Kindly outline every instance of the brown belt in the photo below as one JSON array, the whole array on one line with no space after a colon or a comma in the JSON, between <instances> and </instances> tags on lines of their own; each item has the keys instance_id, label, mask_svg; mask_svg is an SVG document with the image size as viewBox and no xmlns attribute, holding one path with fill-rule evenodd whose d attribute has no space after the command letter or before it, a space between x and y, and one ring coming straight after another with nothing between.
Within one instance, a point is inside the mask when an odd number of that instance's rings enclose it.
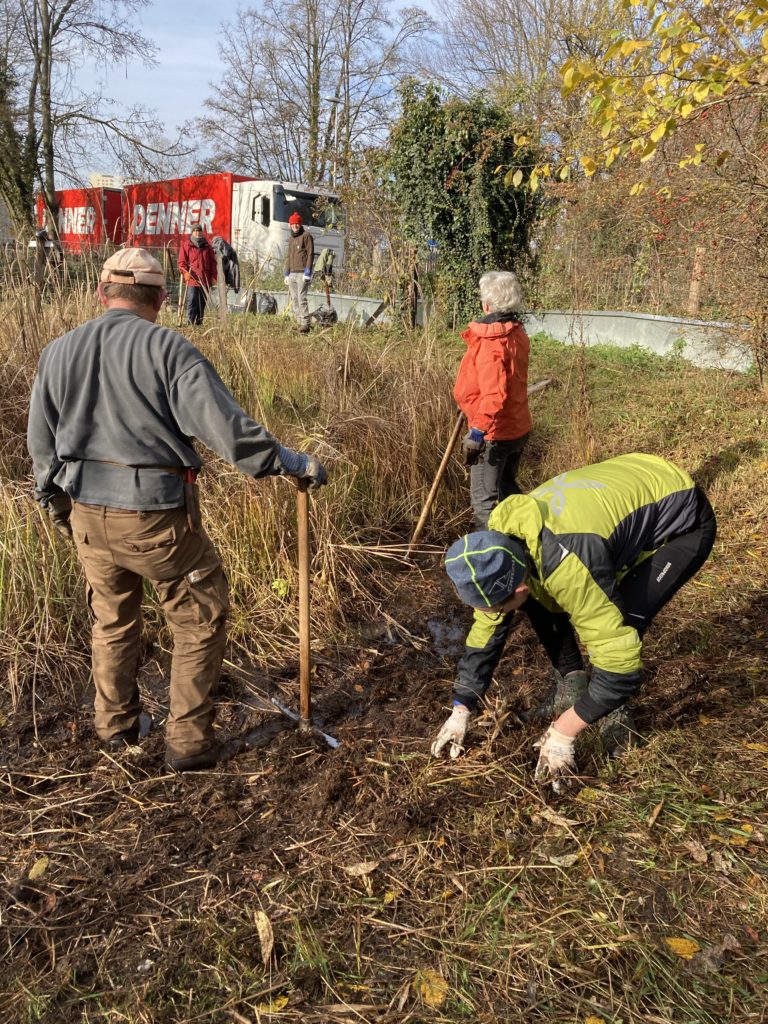
<instances>
[{"instance_id":1,"label":"brown belt","mask_svg":"<svg viewBox=\"0 0 768 1024\"><path fill-rule=\"evenodd\" d=\"M169 472L182 477L183 485L184 506L189 530L193 533L198 533L201 525L200 513L199 494L196 482L199 471L191 467L187 467L152 465L131 465L109 460L86 459L85 461L116 466L123 468Z\"/></svg>"}]
</instances>

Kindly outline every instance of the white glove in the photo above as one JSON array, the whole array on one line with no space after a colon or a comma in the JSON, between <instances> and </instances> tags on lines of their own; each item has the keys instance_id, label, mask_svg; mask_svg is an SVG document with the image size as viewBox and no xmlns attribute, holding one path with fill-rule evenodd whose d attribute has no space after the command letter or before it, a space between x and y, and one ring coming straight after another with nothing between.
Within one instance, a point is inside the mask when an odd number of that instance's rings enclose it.
<instances>
[{"instance_id":1,"label":"white glove","mask_svg":"<svg viewBox=\"0 0 768 1024\"><path fill-rule=\"evenodd\" d=\"M570 777L577 772L574 750L575 738L566 736L556 730L553 725L535 742L534 747L539 750L539 757L534 776L536 782L551 782L553 791L557 794L561 793L563 788L570 785Z\"/></svg>"},{"instance_id":2,"label":"white glove","mask_svg":"<svg viewBox=\"0 0 768 1024\"><path fill-rule=\"evenodd\" d=\"M460 704L456 704L450 717L446 720L431 747L431 755L439 756L444 747L450 742L450 758L455 759L464 751L464 739L470 715L469 709Z\"/></svg>"}]
</instances>

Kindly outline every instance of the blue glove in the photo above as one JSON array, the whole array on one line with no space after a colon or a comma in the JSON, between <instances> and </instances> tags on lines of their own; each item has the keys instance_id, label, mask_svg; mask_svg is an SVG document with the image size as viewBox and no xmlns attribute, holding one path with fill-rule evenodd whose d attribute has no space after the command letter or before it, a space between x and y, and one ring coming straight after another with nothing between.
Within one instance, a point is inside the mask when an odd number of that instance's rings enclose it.
<instances>
[{"instance_id":1,"label":"blue glove","mask_svg":"<svg viewBox=\"0 0 768 1024\"><path fill-rule=\"evenodd\" d=\"M465 465L472 466L478 462L481 454L485 448L485 432L475 428L470 428L462 441L462 449L465 459Z\"/></svg>"},{"instance_id":2,"label":"blue glove","mask_svg":"<svg viewBox=\"0 0 768 1024\"><path fill-rule=\"evenodd\" d=\"M312 275L312 270L309 268L305 268L304 271L304 277L307 279L311 279Z\"/></svg>"}]
</instances>

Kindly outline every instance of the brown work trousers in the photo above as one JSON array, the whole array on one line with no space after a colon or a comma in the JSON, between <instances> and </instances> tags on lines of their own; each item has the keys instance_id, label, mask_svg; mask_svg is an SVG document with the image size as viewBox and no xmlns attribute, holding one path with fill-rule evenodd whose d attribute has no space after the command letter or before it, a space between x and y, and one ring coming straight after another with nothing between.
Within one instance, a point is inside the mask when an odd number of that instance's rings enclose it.
<instances>
[{"instance_id":1,"label":"brown work trousers","mask_svg":"<svg viewBox=\"0 0 768 1024\"><path fill-rule=\"evenodd\" d=\"M143 578L151 582L174 635L170 688L170 711L166 726L166 748L169 756L189 756L206 750L213 745L214 691L219 678L226 637L226 621L229 605L227 581L217 552L204 531L190 532L184 508L150 511L137 511L74 503L71 519L74 539L87 581L88 602L92 613L92 670L95 686L95 728L101 740L138 727L140 706L137 676L140 647Z\"/></svg>"}]
</instances>

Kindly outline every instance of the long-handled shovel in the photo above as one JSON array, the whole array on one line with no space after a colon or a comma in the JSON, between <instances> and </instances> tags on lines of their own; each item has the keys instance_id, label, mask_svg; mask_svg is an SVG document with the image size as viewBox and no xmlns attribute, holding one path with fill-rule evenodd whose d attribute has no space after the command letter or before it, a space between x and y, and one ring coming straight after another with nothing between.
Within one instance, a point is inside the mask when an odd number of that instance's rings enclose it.
<instances>
[{"instance_id":1,"label":"long-handled shovel","mask_svg":"<svg viewBox=\"0 0 768 1024\"><path fill-rule=\"evenodd\" d=\"M413 549L419 540L442 479L461 432L464 420L464 414L460 411L457 416L455 424L444 454L426 499L421 513L409 543L406 553L406 558L410 558Z\"/></svg>"},{"instance_id":2,"label":"long-handled shovel","mask_svg":"<svg viewBox=\"0 0 768 1024\"><path fill-rule=\"evenodd\" d=\"M300 711L298 715L272 697L271 701L281 712L298 723L298 727L301 732L312 732L334 748L340 747L340 741L322 731L311 722L311 684L310 680L311 666L310 637L310 550L308 481L302 480L298 481L297 497L299 604L299 640L300 650L299 659Z\"/></svg>"},{"instance_id":3,"label":"long-handled shovel","mask_svg":"<svg viewBox=\"0 0 768 1024\"><path fill-rule=\"evenodd\" d=\"M274 697L265 693L261 687L249 685L252 694L260 702L270 705L291 721L297 724L301 732L312 733L322 739L332 748L339 748L341 742L315 726L311 719L311 685L310 681L311 663L310 640L310 550L308 481L299 481L297 493L299 603L300 679L300 712L296 712ZM251 730L242 740L247 748L259 747L270 741L282 728L274 723L268 723ZM249 674L230 662L228 665L247 677ZM260 711L260 706L246 702L248 706Z\"/></svg>"}]
</instances>

